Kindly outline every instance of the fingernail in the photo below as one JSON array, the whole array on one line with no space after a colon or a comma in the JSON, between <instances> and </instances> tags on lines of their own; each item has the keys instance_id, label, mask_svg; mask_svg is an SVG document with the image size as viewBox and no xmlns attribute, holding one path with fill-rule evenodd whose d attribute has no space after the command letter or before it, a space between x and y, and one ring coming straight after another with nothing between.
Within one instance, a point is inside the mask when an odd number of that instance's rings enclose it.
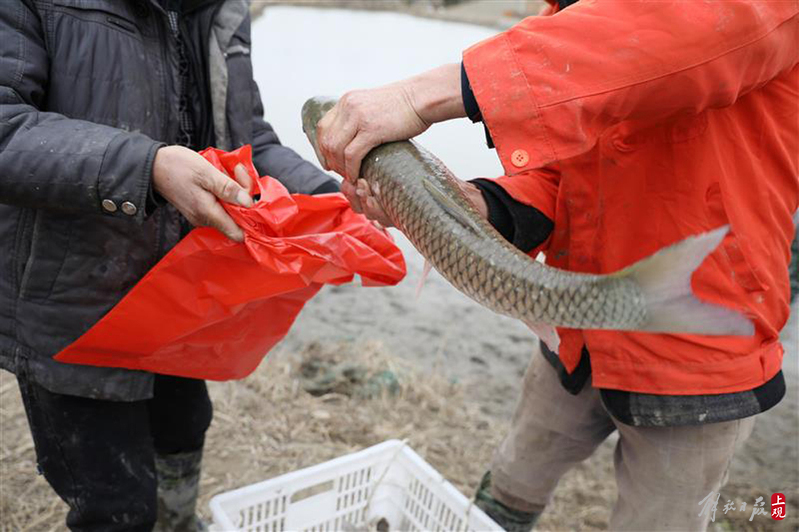
<instances>
[{"instance_id":1,"label":"fingernail","mask_svg":"<svg viewBox=\"0 0 799 532\"><path fill-rule=\"evenodd\" d=\"M236 202L243 207L248 208L252 206L253 204L252 198L243 190L241 190L237 193Z\"/></svg>"}]
</instances>

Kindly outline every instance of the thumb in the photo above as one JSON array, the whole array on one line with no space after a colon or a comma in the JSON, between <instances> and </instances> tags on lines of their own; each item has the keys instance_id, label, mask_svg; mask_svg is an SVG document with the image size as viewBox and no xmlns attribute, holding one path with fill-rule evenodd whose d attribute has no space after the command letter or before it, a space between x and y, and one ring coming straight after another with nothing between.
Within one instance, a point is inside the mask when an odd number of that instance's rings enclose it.
<instances>
[{"instance_id":1,"label":"thumb","mask_svg":"<svg viewBox=\"0 0 799 532\"><path fill-rule=\"evenodd\" d=\"M243 164L239 163L234 169L234 175L235 179L243 188L247 193L252 193L252 180L245 167Z\"/></svg>"},{"instance_id":2,"label":"thumb","mask_svg":"<svg viewBox=\"0 0 799 532\"><path fill-rule=\"evenodd\" d=\"M247 192L235 181L216 169L212 167L206 174L206 179L205 188L219 199L228 203L235 204L247 208L251 207L253 203L252 199Z\"/></svg>"}]
</instances>

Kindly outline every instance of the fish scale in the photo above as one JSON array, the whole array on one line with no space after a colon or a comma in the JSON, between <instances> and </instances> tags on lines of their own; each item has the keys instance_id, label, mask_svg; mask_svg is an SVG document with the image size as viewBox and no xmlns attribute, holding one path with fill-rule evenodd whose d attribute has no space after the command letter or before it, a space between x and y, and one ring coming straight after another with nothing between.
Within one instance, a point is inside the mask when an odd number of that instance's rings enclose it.
<instances>
[{"instance_id":1,"label":"fish scale","mask_svg":"<svg viewBox=\"0 0 799 532\"><path fill-rule=\"evenodd\" d=\"M479 214L460 189L455 178L441 161L412 140L377 146L362 160L360 178L366 180L389 219L446 280L463 293L492 310L519 319L532 326L538 324L583 329L645 330L671 332L695 332L703 334L752 334L752 324L735 311L697 301L690 291L690 275L726 235L726 228L686 239L620 272L604 275L571 272L550 267L532 259L509 243ZM302 107L303 128L318 155L316 125L336 100L312 98Z\"/></svg>"}]
</instances>

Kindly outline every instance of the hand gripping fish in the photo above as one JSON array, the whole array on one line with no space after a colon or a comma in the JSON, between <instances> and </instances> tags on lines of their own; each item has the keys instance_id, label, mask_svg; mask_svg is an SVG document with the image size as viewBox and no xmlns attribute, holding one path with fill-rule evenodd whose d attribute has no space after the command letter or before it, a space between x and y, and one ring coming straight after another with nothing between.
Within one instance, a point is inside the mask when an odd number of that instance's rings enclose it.
<instances>
[{"instance_id":1,"label":"hand gripping fish","mask_svg":"<svg viewBox=\"0 0 799 532\"><path fill-rule=\"evenodd\" d=\"M476 210L456 185L456 179L441 161L412 140L384 144L372 150L361 163L360 177L368 182L376 198L392 222L447 281L469 297L498 313L522 320L552 349L557 350L558 338L554 326L581 329L600 329L712 335L751 335L754 331L752 323L739 312L697 300L691 289L690 276L723 239L728 230L727 226L687 238L617 272L606 275L576 273L550 267L532 259L505 240ZM303 129L320 157L316 139L316 124L335 103L333 99L311 98L302 108Z\"/></svg>"}]
</instances>

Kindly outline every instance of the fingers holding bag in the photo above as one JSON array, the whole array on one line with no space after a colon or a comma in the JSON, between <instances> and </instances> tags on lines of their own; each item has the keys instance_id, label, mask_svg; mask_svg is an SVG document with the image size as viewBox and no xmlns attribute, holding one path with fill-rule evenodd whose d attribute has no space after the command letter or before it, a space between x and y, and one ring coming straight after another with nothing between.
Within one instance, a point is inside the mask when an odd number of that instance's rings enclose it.
<instances>
[{"instance_id":1,"label":"fingers holding bag","mask_svg":"<svg viewBox=\"0 0 799 532\"><path fill-rule=\"evenodd\" d=\"M213 227L234 241L241 242L244 238L243 232L219 203L221 201L248 208L254 205L247 188L251 186L251 180L243 166L234 171L234 180L218 170L202 156L187 148L180 146L168 146L158 149L153 165L152 180L154 189L181 212L193 225Z\"/></svg>"},{"instance_id":2,"label":"fingers holding bag","mask_svg":"<svg viewBox=\"0 0 799 532\"><path fill-rule=\"evenodd\" d=\"M190 195L202 192L231 219L247 227L248 239L242 244L231 243L214 230L194 229L149 271L124 298L95 325L55 357L58 362L130 369L194 378L220 380L245 378L286 334L306 302L325 284L342 284L359 275L364 286L396 285L406 273L403 255L387 232L376 229L365 217L354 212L339 194L291 195L283 185L270 177L259 177L251 159L251 146L244 146L230 153L210 148L198 155L216 170L208 175L206 165L195 165L191 157L178 157L186 167L181 169L170 157L184 155L181 150L168 150L159 191L188 211L200 208ZM262 196L254 208L241 208L238 203L220 203L217 198L232 198L250 187ZM215 179L220 175L228 185L220 189Z\"/></svg>"}]
</instances>

